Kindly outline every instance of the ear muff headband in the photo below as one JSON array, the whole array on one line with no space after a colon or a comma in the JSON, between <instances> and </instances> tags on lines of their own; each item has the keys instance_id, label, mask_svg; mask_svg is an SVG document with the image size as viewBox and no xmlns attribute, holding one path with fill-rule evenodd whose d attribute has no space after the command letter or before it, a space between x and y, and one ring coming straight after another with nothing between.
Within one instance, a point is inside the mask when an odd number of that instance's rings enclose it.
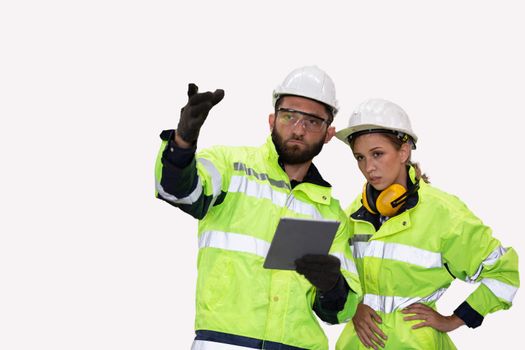
<instances>
[{"instance_id":1,"label":"ear muff headband","mask_svg":"<svg viewBox=\"0 0 525 350\"><path fill-rule=\"evenodd\" d=\"M362 198L362 203L365 208L371 213L373 214L377 214L377 210L375 204L375 199L373 198L372 191L370 188L370 184L369 183L365 183L363 187Z\"/></svg>"}]
</instances>

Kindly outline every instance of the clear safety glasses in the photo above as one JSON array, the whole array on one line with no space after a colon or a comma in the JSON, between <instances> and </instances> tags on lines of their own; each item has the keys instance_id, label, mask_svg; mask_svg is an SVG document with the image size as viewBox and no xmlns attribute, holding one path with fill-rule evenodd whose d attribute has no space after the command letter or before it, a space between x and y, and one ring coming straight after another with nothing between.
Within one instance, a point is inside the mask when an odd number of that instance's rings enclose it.
<instances>
[{"instance_id":1,"label":"clear safety glasses","mask_svg":"<svg viewBox=\"0 0 525 350\"><path fill-rule=\"evenodd\" d=\"M326 120L312 114L291 109L283 108L278 108L276 116L278 121L282 124L289 127L295 127L297 123L301 123L305 130L310 132L317 133L323 131L325 125L329 126L331 122L330 120Z\"/></svg>"}]
</instances>

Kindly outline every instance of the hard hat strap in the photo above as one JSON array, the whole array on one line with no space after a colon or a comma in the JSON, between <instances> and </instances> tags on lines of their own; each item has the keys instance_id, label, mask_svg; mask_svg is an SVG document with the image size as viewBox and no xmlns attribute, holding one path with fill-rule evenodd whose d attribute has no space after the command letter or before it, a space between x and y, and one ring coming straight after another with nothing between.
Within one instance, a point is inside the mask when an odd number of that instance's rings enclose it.
<instances>
[{"instance_id":1,"label":"hard hat strap","mask_svg":"<svg viewBox=\"0 0 525 350\"><path fill-rule=\"evenodd\" d=\"M376 133L380 133L391 134L396 135L398 139L399 139L403 142L407 142L409 140L410 136L407 134L396 130L384 129L366 129L354 133L349 135L348 138L348 142L350 143L355 139L360 136L365 134Z\"/></svg>"}]
</instances>

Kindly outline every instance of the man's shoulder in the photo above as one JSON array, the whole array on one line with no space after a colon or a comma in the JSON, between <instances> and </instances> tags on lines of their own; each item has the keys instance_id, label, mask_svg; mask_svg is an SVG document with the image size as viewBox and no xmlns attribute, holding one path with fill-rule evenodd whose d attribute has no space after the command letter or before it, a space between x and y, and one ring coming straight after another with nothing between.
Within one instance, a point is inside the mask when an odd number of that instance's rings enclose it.
<instances>
[{"instance_id":1,"label":"man's shoulder","mask_svg":"<svg viewBox=\"0 0 525 350\"><path fill-rule=\"evenodd\" d=\"M202 148L198 152L199 154L218 153L233 155L235 155L238 157L249 157L247 158L255 157L256 155L261 153L261 147L254 146L232 145L214 145Z\"/></svg>"}]
</instances>

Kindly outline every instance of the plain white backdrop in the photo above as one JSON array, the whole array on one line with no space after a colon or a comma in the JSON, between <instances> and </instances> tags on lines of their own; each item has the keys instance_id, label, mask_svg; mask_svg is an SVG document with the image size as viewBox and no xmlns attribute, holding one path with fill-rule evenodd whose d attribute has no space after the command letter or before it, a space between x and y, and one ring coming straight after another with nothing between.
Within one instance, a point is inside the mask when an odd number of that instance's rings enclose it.
<instances>
[{"instance_id":1,"label":"plain white backdrop","mask_svg":"<svg viewBox=\"0 0 525 350\"><path fill-rule=\"evenodd\" d=\"M226 97L212 112L201 133L199 148L216 144L239 145L261 145L268 134L267 116L271 111L271 90L294 68L315 63L335 79L341 110L334 123L338 128L344 127L353 108L367 97L382 97L396 102L406 110L420 139L414 160L419 161L435 186L459 196L493 231L505 246L512 246L523 256L525 249L523 223L523 127L525 78L523 40L525 26L519 1L317 1L115 1L4 1L0 6L0 152L3 166L0 175L0 349L189 349L193 336L197 245L195 220L154 197L153 167L162 129L175 128L181 107L186 103L187 82L195 82L204 90L225 89ZM523 292L518 291L513 308L488 316L480 328L473 330L464 327L450 334L460 349L516 348L520 343L524 310ZM334 138L315 161L345 207L360 190L363 180L346 146ZM451 287L438 305L443 313L451 313L474 287L459 282ZM343 326L325 326L332 349Z\"/></svg>"}]
</instances>

